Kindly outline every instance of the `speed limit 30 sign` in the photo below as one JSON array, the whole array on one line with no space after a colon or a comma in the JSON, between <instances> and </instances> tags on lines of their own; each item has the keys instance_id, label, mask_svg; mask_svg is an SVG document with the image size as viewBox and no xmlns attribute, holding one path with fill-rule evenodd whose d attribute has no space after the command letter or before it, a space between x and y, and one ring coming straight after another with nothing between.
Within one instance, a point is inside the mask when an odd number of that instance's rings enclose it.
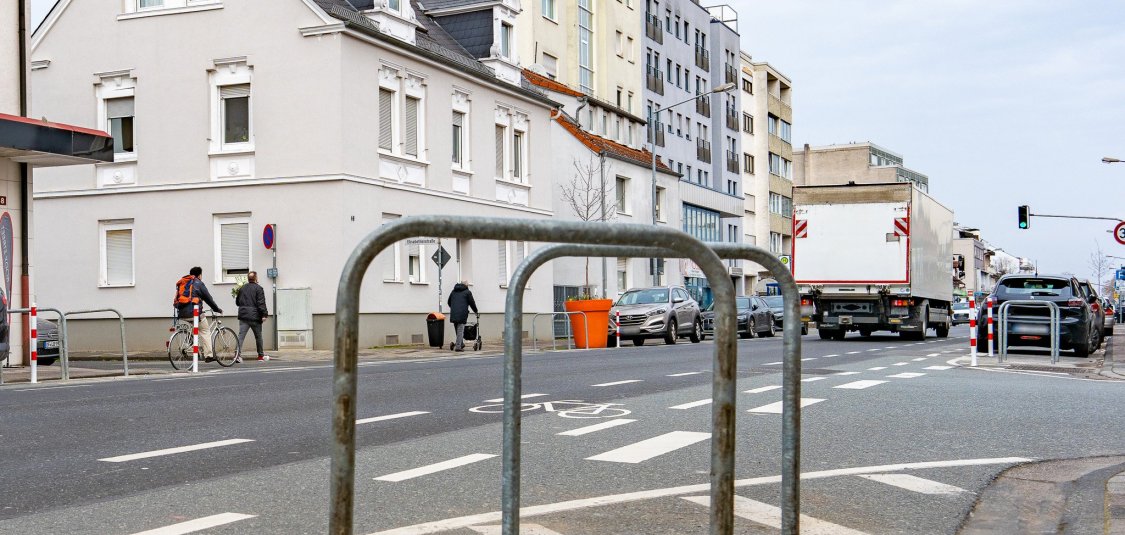
<instances>
[{"instance_id":1,"label":"speed limit 30 sign","mask_svg":"<svg viewBox=\"0 0 1125 535\"><path fill-rule=\"evenodd\" d=\"M1119 244L1125 245L1125 221L1121 221L1114 229L1114 234L1115 238Z\"/></svg>"}]
</instances>

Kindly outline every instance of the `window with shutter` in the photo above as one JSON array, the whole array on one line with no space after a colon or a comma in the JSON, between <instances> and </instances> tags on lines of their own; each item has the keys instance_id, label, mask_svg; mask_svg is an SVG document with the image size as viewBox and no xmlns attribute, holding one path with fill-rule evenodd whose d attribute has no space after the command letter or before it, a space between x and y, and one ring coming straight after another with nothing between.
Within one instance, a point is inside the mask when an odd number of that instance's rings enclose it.
<instances>
[{"instance_id":1,"label":"window with shutter","mask_svg":"<svg viewBox=\"0 0 1125 535\"><path fill-rule=\"evenodd\" d=\"M105 243L104 257L105 265L105 285L112 286L129 286L134 284L132 229L126 228L106 228L104 237Z\"/></svg>"},{"instance_id":2,"label":"window with shutter","mask_svg":"<svg viewBox=\"0 0 1125 535\"><path fill-rule=\"evenodd\" d=\"M110 133L113 139L115 153L120 154L134 152L134 98L130 97L109 99L105 100Z\"/></svg>"},{"instance_id":3,"label":"window with shutter","mask_svg":"<svg viewBox=\"0 0 1125 535\"><path fill-rule=\"evenodd\" d=\"M248 143L250 139L250 84L220 86L220 98L222 103L223 125L223 143L229 144L238 143Z\"/></svg>"},{"instance_id":4,"label":"window with shutter","mask_svg":"<svg viewBox=\"0 0 1125 535\"><path fill-rule=\"evenodd\" d=\"M220 246L222 277L222 281L233 282L236 275L244 275L250 271L249 222L239 222L235 223L220 223Z\"/></svg>"},{"instance_id":5,"label":"window with shutter","mask_svg":"<svg viewBox=\"0 0 1125 535\"><path fill-rule=\"evenodd\" d=\"M520 263L524 260L526 253L526 242L520 241L514 242L515 250L513 257L513 263L518 265Z\"/></svg>"},{"instance_id":6,"label":"window with shutter","mask_svg":"<svg viewBox=\"0 0 1125 535\"><path fill-rule=\"evenodd\" d=\"M419 144L418 133L418 116L420 99L409 97L406 98L404 125L405 139L405 153L412 156L417 156Z\"/></svg>"},{"instance_id":7,"label":"window with shutter","mask_svg":"<svg viewBox=\"0 0 1125 535\"><path fill-rule=\"evenodd\" d=\"M506 127L498 125L496 127L496 165L495 170L497 178L505 178L505 152L504 148L505 144L505 133Z\"/></svg>"},{"instance_id":8,"label":"window with shutter","mask_svg":"<svg viewBox=\"0 0 1125 535\"><path fill-rule=\"evenodd\" d=\"M379 148L390 151L393 147L393 108L394 92L386 89L379 89Z\"/></svg>"},{"instance_id":9,"label":"window with shutter","mask_svg":"<svg viewBox=\"0 0 1125 535\"><path fill-rule=\"evenodd\" d=\"M499 280L501 285L506 285L508 282L508 241L498 241L498 256Z\"/></svg>"},{"instance_id":10,"label":"window with shutter","mask_svg":"<svg viewBox=\"0 0 1125 535\"><path fill-rule=\"evenodd\" d=\"M401 280L400 276L401 264L401 242L397 242L390 247L382 252L379 256L383 269L383 280L387 282L396 282ZM382 224L384 225L396 221L400 216L392 214L384 214L382 216Z\"/></svg>"}]
</instances>

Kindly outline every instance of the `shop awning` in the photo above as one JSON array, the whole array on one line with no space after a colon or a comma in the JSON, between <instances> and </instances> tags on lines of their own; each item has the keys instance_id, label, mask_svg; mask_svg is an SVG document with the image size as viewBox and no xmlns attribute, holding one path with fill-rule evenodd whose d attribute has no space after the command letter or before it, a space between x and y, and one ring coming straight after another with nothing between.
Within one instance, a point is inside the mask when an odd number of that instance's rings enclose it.
<instances>
[{"instance_id":1,"label":"shop awning","mask_svg":"<svg viewBox=\"0 0 1125 535\"><path fill-rule=\"evenodd\" d=\"M98 130L4 114L0 114L0 157L40 167L85 164L113 161L113 141L109 134Z\"/></svg>"}]
</instances>

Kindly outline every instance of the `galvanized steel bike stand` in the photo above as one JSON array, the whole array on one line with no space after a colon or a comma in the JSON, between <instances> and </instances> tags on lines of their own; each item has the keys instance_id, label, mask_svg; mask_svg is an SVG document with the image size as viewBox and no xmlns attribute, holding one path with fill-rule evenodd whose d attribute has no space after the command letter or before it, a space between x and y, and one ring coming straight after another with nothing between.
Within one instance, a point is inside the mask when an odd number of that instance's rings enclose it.
<instances>
[{"instance_id":1,"label":"galvanized steel bike stand","mask_svg":"<svg viewBox=\"0 0 1125 535\"><path fill-rule=\"evenodd\" d=\"M712 440L711 534L728 535L733 529L733 448L736 339L735 299L733 286L721 261L711 249L682 231L634 224L614 224L449 216L413 216L385 225L362 239L345 265L338 288L334 359L334 388L330 531L333 535L351 535L353 531L355 436L359 301L362 278L378 253L397 242L411 237L438 236L451 238L645 246L677 251L679 256L693 259L712 283L717 309L729 313L717 315L715 385L724 380L722 392L715 388L715 404L726 408L713 413L718 415ZM517 535L519 530L520 421L519 406L522 389L522 361L518 351L506 354L504 374L505 389L503 443L502 531L504 535ZM505 350L517 347L522 329L522 316L506 312Z\"/></svg>"},{"instance_id":2,"label":"galvanized steel bike stand","mask_svg":"<svg viewBox=\"0 0 1125 535\"><path fill-rule=\"evenodd\" d=\"M772 253L754 246L724 243L706 243L723 259L741 259L758 263L767 269L778 281L784 300L783 344L782 477L781 507L782 513L782 534L797 534L799 530L800 413L801 337L800 299L797 287L791 273ZM676 250L629 246L597 246L564 244L545 247L530 254L514 271L506 297L506 309L516 317L522 317L523 293L532 274L546 262L563 257L587 257L675 258L681 256ZM716 361L713 388L713 399L720 399L719 393L729 391L731 402L729 409L733 414L736 406L734 400L736 386L733 380L726 384L720 377L720 362ZM716 461L725 462L729 454L730 469L733 474L734 450L732 442L730 451L715 452L717 443L713 441L713 468ZM724 408L713 401L713 425L718 423ZM516 337L514 352L522 353L522 346ZM506 341L506 353L514 350ZM733 308L728 312L732 318L736 315Z\"/></svg>"},{"instance_id":3,"label":"galvanized steel bike stand","mask_svg":"<svg viewBox=\"0 0 1125 535\"><path fill-rule=\"evenodd\" d=\"M1008 338L1009 308L1013 305L1024 307L1046 307L1049 313L1048 328L1050 342L1051 363L1056 364L1059 358L1060 342L1060 309L1056 303L1048 301L1022 300L1012 300L1001 303L998 313L998 327L999 331L998 342L999 349L998 354L998 362L1005 362L1008 354Z\"/></svg>"}]
</instances>

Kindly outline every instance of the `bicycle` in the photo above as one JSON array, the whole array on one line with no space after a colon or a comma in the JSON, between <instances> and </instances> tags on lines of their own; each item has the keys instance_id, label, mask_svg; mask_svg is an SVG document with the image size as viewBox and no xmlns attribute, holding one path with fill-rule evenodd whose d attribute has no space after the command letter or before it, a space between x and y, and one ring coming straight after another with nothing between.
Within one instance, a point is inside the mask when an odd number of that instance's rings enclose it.
<instances>
[{"instance_id":1,"label":"bicycle","mask_svg":"<svg viewBox=\"0 0 1125 535\"><path fill-rule=\"evenodd\" d=\"M174 327L169 330L173 332L167 344L169 360L175 370L188 370L192 368L193 352L193 322L185 319L179 319ZM234 364L238 353L237 335L232 328L223 326L221 318L212 311L208 311L212 324L211 346L213 359L222 367L229 367ZM206 358L201 353L199 358Z\"/></svg>"}]
</instances>

